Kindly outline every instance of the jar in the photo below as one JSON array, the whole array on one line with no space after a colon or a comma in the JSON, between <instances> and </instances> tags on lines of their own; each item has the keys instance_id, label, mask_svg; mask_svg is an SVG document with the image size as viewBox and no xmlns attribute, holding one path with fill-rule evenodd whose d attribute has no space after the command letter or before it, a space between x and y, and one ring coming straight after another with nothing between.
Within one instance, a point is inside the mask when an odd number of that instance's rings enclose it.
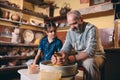
<instances>
[{"instance_id":1,"label":"jar","mask_svg":"<svg viewBox=\"0 0 120 80\"><path fill-rule=\"evenodd\" d=\"M20 21L20 16L19 15L15 13L16 14L12 14L11 16L11 20L18 21Z\"/></svg>"},{"instance_id":2,"label":"jar","mask_svg":"<svg viewBox=\"0 0 120 80\"><path fill-rule=\"evenodd\" d=\"M8 19L9 19L10 12L8 11L3 10L3 18Z\"/></svg>"},{"instance_id":3,"label":"jar","mask_svg":"<svg viewBox=\"0 0 120 80\"><path fill-rule=\"evenodd\" d=\"M70 4L64 3L63 7L61 8L59 12L61 16L64 15L66 15L71 9L70 8Z\"/></svg>"}]
</instances>

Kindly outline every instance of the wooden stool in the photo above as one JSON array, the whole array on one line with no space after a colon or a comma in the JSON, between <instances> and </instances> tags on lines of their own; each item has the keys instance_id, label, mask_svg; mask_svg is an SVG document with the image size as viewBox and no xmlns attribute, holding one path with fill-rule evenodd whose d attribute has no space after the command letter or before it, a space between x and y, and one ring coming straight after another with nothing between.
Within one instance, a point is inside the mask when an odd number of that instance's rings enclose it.
<instances>
[{"instance_id":1,"label":"wooden stool","mask_svg":"<svg viewBox=\"0 0 120 80\"><path fill-rule=\"evenodd\" d=\"M77 68L79 69L77 70L83 71L83 76L82 77L76 76L75 80L86 80L85 69L83 66L81 66ZM104 70L104 65L100 70L101 80L104 80L104 73L105 75Z\"/></svg>"}]
</instances>

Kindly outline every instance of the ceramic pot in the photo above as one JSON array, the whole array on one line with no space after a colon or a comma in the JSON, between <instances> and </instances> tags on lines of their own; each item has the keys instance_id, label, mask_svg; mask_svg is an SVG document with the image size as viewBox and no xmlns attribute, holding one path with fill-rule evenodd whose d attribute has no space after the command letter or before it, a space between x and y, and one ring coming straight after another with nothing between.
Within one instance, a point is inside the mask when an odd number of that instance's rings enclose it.
<instances>
[{"instance_id":1,"label":"ceramic pot","mask_svg":"<svg viewBox=\"0 0 120 80\"><path fill-rule=\"evenodd\" d=\"M38 65L28 65L28 73L31 74L35 74L39 72L39 70Z\"/></svg>"},{"instance_id":2,"label":"ceramic pot","mask_svg":"<svg viewBox=\"0 0 120 80\"><path fill-rule=\"evenodd\" d=\"M70 10L70 5L66 3L64 3L64 7L61 8L59 12L61 16L62 15L66 15L71 9Z\"/></svg>"},{"instance_id":3,"label":"ceramic pot","mask_svg":"<svg viewBox=\"0 0 120 80\"><path fill-rule=\"evenodd\" d=\"M11 20L18 21L20 21L20 16L17 14L12 14L11 16Z\"/></svg>"},{"instance_id":4,"label":"ceramic pot","mask_svg":"<svg viewBox=\"0 0 120 80\"><path fill-rule=\"evenodd\" d=\"M3 10L3 18L8 19L9 19L10 12L8 11Z\"/></svg>"}]
</instances>

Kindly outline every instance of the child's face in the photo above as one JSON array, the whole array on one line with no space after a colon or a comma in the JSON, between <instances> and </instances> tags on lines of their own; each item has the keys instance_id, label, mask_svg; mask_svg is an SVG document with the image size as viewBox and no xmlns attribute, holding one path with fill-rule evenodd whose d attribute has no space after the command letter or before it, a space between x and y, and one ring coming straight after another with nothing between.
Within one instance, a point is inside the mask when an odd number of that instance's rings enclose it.
<instances>
[{"instance_id":1,"label":"child's face","mask_svg":"<svg viewBox=\"0 0 120 80\"><path fill-rule=\"evenodd\" d=\"M52 27L48 29L47 32L48 37L55 38L56 36L56 29Z\"/></svg>"}]
</instances>

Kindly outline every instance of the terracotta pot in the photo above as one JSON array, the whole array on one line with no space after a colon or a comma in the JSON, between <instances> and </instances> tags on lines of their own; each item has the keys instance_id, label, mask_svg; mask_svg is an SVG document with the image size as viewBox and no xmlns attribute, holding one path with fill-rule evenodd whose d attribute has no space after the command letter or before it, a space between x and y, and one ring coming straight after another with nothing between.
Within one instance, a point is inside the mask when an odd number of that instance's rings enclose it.
<instances>
[{"instance_id":1,"label":"terracotta pot","mask_svg":"<svg viewBox=\"0 0 120 80\"><path fill-rule=\"evenodd\" d=\"M70 5L66 3L65 2L64 7L61 8L59 12L61 16L62 15L66 15L71 9L70 10Z\"/></svg>"},{"instance_id":2,"label":"terracotta pot","mask_svg":"<svg viewBox=\"0 0 120 80\"><path fill-rule=\"evenodd\" d=\"M31 74L35 74L39 72L39 68L38 65L28 65L28 73Z\"/></svg>"},{"instance_id":3,"label":"terracotta pot","mask_svg":"<svg viewBox=\"0 0 120 80\"><path fill-rule=\"evenodd\" d=\"M5 18L8 19L9 19L9 16L10 12L6 12L5 14Z\"/></svg>"},{"instance_id":4,"label":"terracotta pot","mask_svg":"<svg viewBox=\"0 0 120 80\"><path fill-rule=\"evenodd\" d=\"M8 19L9 19L10 12L8 11L3 10L3 18Z\"/></svg>"},{"instance_id":5,"label":"terracotta pot","mask_svg":"<svg viewBox=\"0 0 120 80\"><path fill-rule=\"evenodd\" d=\"M20 21L20 16L17 14L12 14L11 16L11 20L18 21Z\"/></svg>"}]
</instances>

